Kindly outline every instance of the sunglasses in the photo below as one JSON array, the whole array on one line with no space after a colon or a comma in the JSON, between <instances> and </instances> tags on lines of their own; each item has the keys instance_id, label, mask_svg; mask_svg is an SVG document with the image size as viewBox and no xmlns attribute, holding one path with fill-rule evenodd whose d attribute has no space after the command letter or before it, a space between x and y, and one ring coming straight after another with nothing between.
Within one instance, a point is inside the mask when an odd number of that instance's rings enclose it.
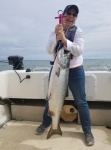
<instances>
[{"instance_id":1,"label":"sunglasses","mask_svg":"<svg viewBox=\"0 0 111 150\"><path fill-rule=\"evenodd\" d=\"M75 13L67 12L67 15L72 15L73 17L77 17L77 14Z\"/></svg>"}]
</instances>

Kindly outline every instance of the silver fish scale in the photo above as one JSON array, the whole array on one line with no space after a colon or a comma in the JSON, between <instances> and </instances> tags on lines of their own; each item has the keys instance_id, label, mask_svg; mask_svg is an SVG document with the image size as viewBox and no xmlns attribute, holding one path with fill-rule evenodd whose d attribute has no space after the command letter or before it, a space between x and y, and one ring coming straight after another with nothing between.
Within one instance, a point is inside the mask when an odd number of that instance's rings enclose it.
<instances>
[{"instance_id":1,"label":"silver fish scale","mask_svg":"<svg viewBox=\"0 0 111 150\"><path fill-rule=\"evenodd\" d=\"M60 68L64 69L69 67L70 61L70 56L71 58L70 52L66 54L64 54L64 49L62 47L62 49L58 51L57 57L58 63L60 67Z\"/></svg>"}]
</instances>

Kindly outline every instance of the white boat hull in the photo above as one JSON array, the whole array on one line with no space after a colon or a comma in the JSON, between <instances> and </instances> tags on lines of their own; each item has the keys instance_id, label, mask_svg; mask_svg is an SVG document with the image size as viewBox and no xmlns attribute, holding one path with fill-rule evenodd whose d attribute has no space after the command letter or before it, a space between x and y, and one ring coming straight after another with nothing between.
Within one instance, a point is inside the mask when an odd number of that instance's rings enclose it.
<instances>
[{"instance_id":1,"label":"white boat hull","mask_svg":"<svg viewBox=\"0 0 111 150\"><path fill-rule=\"evenodd\" d=\"M22 80L23 79L28 75L30 76L30 79L25 79L21 84L18 75L13 70L11 71L4 71L0 72L0 97L2 97L4 99L10 98L27 99L36 99L34 100L41 99L45 99L47 94L48 86L48 76L49 72L45 71L46 72L40 71L42 72L25 72L25 70L17 70L18 73ZM111 72L109 71L87 71L85 72L86 78L86 85L85 83L86 88L86 92L87 100L90 101L111 101L111 78ZM69 99L72 100L73 98L71 93L69 90L69 94L67 98L65 99Z\"/></svg>"}]
</instances>

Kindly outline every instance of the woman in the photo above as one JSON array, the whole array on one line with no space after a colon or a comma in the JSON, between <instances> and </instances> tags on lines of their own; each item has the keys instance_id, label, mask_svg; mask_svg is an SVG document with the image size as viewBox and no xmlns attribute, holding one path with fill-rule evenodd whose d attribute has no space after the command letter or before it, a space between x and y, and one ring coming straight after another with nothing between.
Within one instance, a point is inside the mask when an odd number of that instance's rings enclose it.
<instances>
[{"instance_id":1,"label":"woman","mask_svg":"<svg viewBox=\"0 0 111 150\"><path fill-rule=\"evenodd\" d=\"M78 27L75 26L75 22L76 22L79 11L78 7L75 5L67 5L63 13L66 17L63 18L63 24L58 24L55 26L55 30L52 32L51 33L47 46L47 50L49 54L51 54L55 57L57 51L61 49L61 47L64 47L65 50L70 52L72 55L72 57L70 61L69 80L68 84L69 88L71 91L75 101L79 114L82 127L85 137L85 141L88 146L90 146L94 144L94 139L93 135L91 131L91 124L89 110L88 104L86 99L85 88L85 75L83 65L83 56L82 56L84 44L83 34L82 30ZM51 122L52 120L50 116L48 116L48 103L47 101L43 117L43 121L41 125L36 129L36 134L42 134L45 130L45 129L51 125Z\"/></svg>"}]
</instances>

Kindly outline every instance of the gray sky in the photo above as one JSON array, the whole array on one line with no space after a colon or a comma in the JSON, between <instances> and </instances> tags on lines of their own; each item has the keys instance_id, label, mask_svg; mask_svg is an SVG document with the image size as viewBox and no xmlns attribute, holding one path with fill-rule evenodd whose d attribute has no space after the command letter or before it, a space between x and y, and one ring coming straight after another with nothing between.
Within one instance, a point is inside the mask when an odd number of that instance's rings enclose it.
<instances>
[{"instance_id":1,"label":"gray sky","mask_svg":"<svg viewBox=\"0 0 111 150\"><path fill-rule=\"evenodd\" d=\"M76 4L79 8L80 12L76 24L78 26L83 30L84 34L85 41L85 45L83 54L84 58L111 58L111 0L69 0L24 0L0 0L0 60L7 59L8 56L14 55L18 55L23 56L25 60L28 59L35 60L39 59L42 60L46 59L50 59L49 55L46 51L46 44L48 40L49 35L51 31L59 21L55 19L55 16L58 16L58 10L64 10L65 6L72 4Z\"/></svg>"}]
</instances>

